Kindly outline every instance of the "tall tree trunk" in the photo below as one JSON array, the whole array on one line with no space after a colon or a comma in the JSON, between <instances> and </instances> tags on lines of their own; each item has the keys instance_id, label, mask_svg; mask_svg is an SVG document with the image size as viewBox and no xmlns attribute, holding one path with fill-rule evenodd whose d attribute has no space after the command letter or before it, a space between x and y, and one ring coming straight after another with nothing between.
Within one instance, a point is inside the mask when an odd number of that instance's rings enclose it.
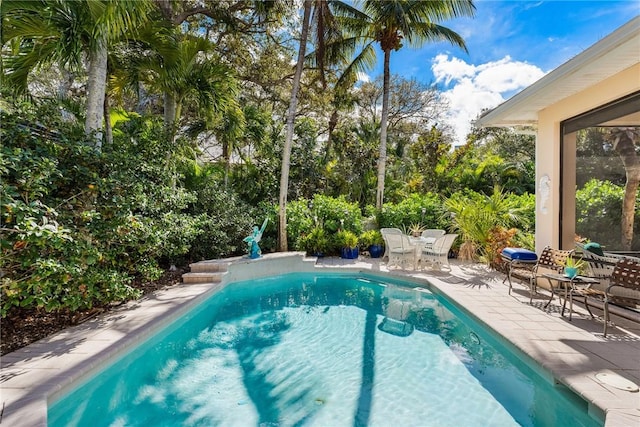
<instances>
[{"instance_id":1,"label":"tall tree trunk","mask_svg":"<svg viewBox=\"0 0 640 427\"><path fill-rule=\"evenodd\" d=\"M384 197L387 150L387 126L389 110L389 87L390 73L389 66L391 49L386 49L384 52L383 96L382 115L381 119L380 140L378 167L378 181L376 199L376 209L382 209Z\"/></svg>"},{"instance_id":2,"label":"tall tree trunk","mask_svg":"<svg viewBox=\"0 0 640 427\"><path fill-rule=\"evenodd\" d=\"M108 146L113 144L113 133L111 124L109 99L108 95L105 95L104 102L104 112L105 134L105 142Z\"/></svg>"},{"instance_id":3,"label":"tall tree trunk","mask_svg":"<svg viewBox=\"0 0 640 427\"><path fill-rule=\"evenodd\" d=\"M223 141L222 148L222 153L225 165L224 172L224 188L227 189L228 187L228 179L230 171L230 145L227 141Z\"/></svg>"},{"instance_id":4,"label":"tall tree trunk","mask_svg":"<svg viewBox=\"0 0 640 427\"><path fill-rule=\"evenodd\" d=\"M311 0L304 0L304 6L303 21L298 56L287 117L285 142L283 149L281 171L279 202L278 250L283 252L288 250L287 235L287 225L286 210L291 152L294 129L294 123L297 107L297 97L304 63L304 59L309 28L309 24L312 4Z\"/></svg>"},{"instance_id":5,"label":"tall tree trunk","mask_svg":"<svg viewBox=\"0 0 640 427\"><path fill-rule=\"evenodd\" d=\"M328 135L325 154L324 161L325 165L328 162L333 143L333 134L338 122L338 111L335 107L330 118L328 126Z\"/></svg>"},{"instance_id":6,"label":"tall tree trunk","mask_svg":"<svg viewBox=\"0 0 640 427\"><path fill-rule=\"evenodd\" d=\"M175 125L176 119L176 115L177 103L175 97L169 92L164 92L164 120L165 130L169 131L173 133L173 129Z\"/></svg>"},{"instance_id":7,"label":"tall tree trunk","mask_svg":"<svg viewBox=\"0 0 640 427\"><path fill-rule=\"evenodd\" d=\"M135 111L142 115L146 113L149 105L151 101L147 91L142 83L138 83L137 94L138 100Z\"/></svg>"},{"instance_id":8,"label":"tall tree trunk","mask_svg":"<svg viewBox=\"0 0 640 427\"><path fill-rule=\"evenodd\" d=\"M624 165L626 176L625 191L622 206L621 231L621 241L622 249L626 251L631 251L634 233L633 230L634 225L636 201L638 189L640 184L640 163L636 154L635 149L634 141L628 137L620 135L620 139L616 145L616 149Z\"/></svg>"},{"instance_id":9,"label":"tall tree trunk","mask_svg":"<svg viewBox=\"0 0 640 427\"><path fill-rule=\"evenodd\" d=\"M60 64L60 69L62 76L60 83L58 86L58 100L63 101L69 98L69 95L75 79L75 74L70 71L64 66ZM71 121L74 116L64 107L61 112L62 118L67 121Z\"/></svg>"},{"instance_id":10,"label":"tall tree trunk","mask_svg":"<svg viewBox=\"0 0 640 427\"><path fill-rule=\"evenodd\" d=\"M169 92L164 92L164 123L166 135L172 146L175 141L177 132L176 131L180 109L179 103L174 95ZM177 180L175 172L175 166L172 160L172 151L167 149L166 156L167 167L170 171L171 179L171 187L175 190L177 184Z\"/></svg>"},{"instance_id":11,"label":"tall tree trunk","mask_svg":"<svg viewBox=\"0 0 640 427\"><path fill-rule=\"evenodd\" d=\"M102 134L104 102L106 87L107 65L107 53L108 55L106 34L102 34L97 50L91 53L90 58L87 87L87 101L86 108L87 112L85 124L85 133L88 135L94 133L95 137L95 146L98 151L101 151L102 141Z\"/></svg>"}]
</instances>

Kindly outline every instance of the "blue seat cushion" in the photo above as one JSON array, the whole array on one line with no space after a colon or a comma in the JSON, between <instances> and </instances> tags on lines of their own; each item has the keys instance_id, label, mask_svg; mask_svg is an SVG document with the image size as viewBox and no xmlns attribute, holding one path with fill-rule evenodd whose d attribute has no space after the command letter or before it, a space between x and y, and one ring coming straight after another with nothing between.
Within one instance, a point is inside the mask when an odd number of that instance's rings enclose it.
<instances>
[{"instance_id":1,"label":"blue seat cushion","mask_svg":"<svg viewBox=\"0 0 640 427\"><path fill-rule=\"evenodd\" d=\"M537 257L536 253L527 249L521 248L510 248L508 247L503 249L502 256L511 260L530 261L537 261Z\"/></svg>"}]
</instances>

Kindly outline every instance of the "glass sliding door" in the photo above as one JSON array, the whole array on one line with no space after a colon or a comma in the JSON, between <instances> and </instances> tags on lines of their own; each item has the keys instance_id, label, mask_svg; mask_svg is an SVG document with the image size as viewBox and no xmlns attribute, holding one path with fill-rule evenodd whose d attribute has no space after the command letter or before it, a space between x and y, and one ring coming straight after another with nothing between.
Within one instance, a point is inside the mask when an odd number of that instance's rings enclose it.
<instances>
[{"instance_id":1,"label":"glass sliding door","mask_svg":"<svg viewBox=\"0 0 640 427\"><path fill-rule=\"evenodd\" d=\"M560 227L563 247L572 247L576 238L599 243L609 252L640 254L640 146L640 93L636 93L561 123L562 140L561 165L562 184Z\"/></svg>"}]
</instances>

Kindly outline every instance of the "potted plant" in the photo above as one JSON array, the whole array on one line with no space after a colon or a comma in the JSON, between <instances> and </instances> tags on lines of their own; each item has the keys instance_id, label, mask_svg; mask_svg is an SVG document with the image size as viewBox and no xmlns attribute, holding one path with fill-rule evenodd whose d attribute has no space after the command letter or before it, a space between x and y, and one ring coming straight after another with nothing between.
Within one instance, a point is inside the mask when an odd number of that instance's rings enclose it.
<instances>
[{"instance_id":1,"label":"potted plant","mask_svg":"<svg viewBox=\"0 0 640 427\"><path fill-rule=\"evenodd\" d=\"M384 240L379 230L369 230L362 233L360 237L360 242L363 248L367 249L372 259L373 258L379 258L382 254L384 250Z\"/></svg>"},{"instance_id":2,"label":"potted plant","mask_svg":"<svg viewBox=\"0 0 640 427\"><path fill-rule=\"evenodd\" d=\"M406 228L405 233L405 234L410 235L414 237L420 237L421 233L426 229L426 226L422 224L418 223L412 223Z\"/></svg>"},{"instance_id":3,"label":"potted plant","mask_svg":"<svg viewBox=\"0 0 640 427\"><path fill-rule=\"evenodd\" d=\"M569 256L566 260L564 264L564 272L567 277L573 278L577 276L584 263L583 259L576 259L572 257L574 256Z\"/></svg>"},{"instance_id":4,"label":"potted plant","mask_svg":"<svg viewBox=\"0 0 640 427\"><path fill-rule=\"evenodd\" d=\"M317 226L312 229L310 233L305 236L302 240L302 244L307 254L314 256L322 257L326 252L329 246L329 239L326 234L325 229L319 226Z\"/></svg>"},{"instance_id":5,"label":"potted plant","mask_svg":"<svg viewBox=\"0 0 640 427\"><path fill-rule=\"evenodd\" d=\"M358 244L358 236L354 233L350 231L346 230L340 230L336 235L336 242L340 249L341 253L341 257L347 259L357 259L359 255Z\"/></svg>"}]
</instances>

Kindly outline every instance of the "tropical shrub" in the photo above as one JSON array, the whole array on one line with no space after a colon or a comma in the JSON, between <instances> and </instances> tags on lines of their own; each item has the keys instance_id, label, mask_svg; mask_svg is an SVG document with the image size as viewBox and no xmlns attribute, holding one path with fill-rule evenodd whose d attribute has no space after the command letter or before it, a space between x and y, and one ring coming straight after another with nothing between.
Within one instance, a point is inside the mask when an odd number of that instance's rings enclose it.
<instances>
[{"instance_id":1,"label":"tropical shrub","mask_svg":"<svg viewBox=\"0 0 640 427\"><path fill-rule=\"evenodd\" d=\"M519 227L528 230L529 225L528 220L531 214L527 211L535 209L535 201L532 206L522 204L522 196L515 196L503 192L500 188L496 187L493 194L488 196L470 191L465 191L452 194L449 198L444 201L444 206L452 222L454 230L460 234L463 242L460 248L459 255L460 259L474 259L478 258L490 264L495 258L495 241L505 241L503 237L495 238L505 232L501 230Z\"/></svg>"},{"instance_id":2,"label":"tropical shrub","mask_svg":"<svg viewBox=\"0 0 640 427\"><path fill-rule=\"evenodd\" d=\"M197 196L190 210L195 222L193 239L189 243L190 248L188 254L191 261L196 261L219 258L231 255L240 255L246 253L245 244L242 239L251 234L254 225L260 226L264 219L257 209L253 208L241 200L233 193L218 189L216 185L204 185L196 192Z\"/></svg>"},{"instance_id":3,"label":"tropical shrub","mask_svg":"<svg viewBox=\"0 0 640 427\"><path fill-rule=\"evenodd\" d=\"M350 231L346 230L340 230L334 235L334 240L336 247L341 248L348 248L350 249L358 247L358 236L354 233Z\"/></svg>"},{"instance_id":4,"label":"tropical shrub","mask_svg":"<svg viewBox=\"0 0 640 427\"><path fill-rule=\"evenodd\" d=\"M70 125L56 121L55 110L39 114L26 110L12 115L2 114L3 126L0 131L2 160L1 173L0 203L2 207L2 255L0 262L2 273L2 300L1 311L3 318L12 307L41 308L50 311L64 309L74 310L131 298L140 293L130 286L135 271L147 272L147 278L156 277L155 263L150 261L142 243L147 236L146 224L117 202L117 196L113 193L106 199L115 201L99 209L97 202L103 193L101 187L108 179L100 170L101 156L89 148ZM42 121L37 125L24 124L26 119L36 123L36 117ZM48 129L69 130L64 135Z\"/></svg>"},{"instance_id":5,"label":"tropical shrub","mask_svg":"<svg viewBox=\"0 0 640 427\"><path fill-rule=\"evenodd\" d=\"M517 233L517 229L513 228L507 229L501 226L494 226L489 232L487 242L484 253L485 260L489 265L491 267L497 269L501 268L503 264L502 262L501 255L502 250L507 247L514 247L514 238Z\"/></svg>"},{"instance_id":6,"label":"tropical shrub","mask_svg":"<svg viewBox=\"0 0 640 427\"><path fill-rule=\"evenodd\" d=\"M449 229L450 221L442 215L442 201L439 196L433 193L427 193L425 194L412 194L397 204L385 203L381 211L376 212L369 208L371 212L376 214L378 224L380 228L394 227L395 228L408 229L413 225L419 224L425 228Z\"/></svg>"},{"instance_id":7,"label":"tropical shrub","mask_svg":"<svg viewBox=\"0 0 640 427\"><path fill-rule=\"evenodd\" d=\"M308 255L316 255L320 256L325 254L329 252L330 248L330 240L325 231L322 227L316 226L307 234L302 237L300 241L302 248L306 251Z\"/></svg>"},{"instance_id":8,"label":"tropical shrub","mask_svg":"<svg viewBox=\"0 0 640 427\"><path fill-rule=\"evenodd\" d=\"M380 231L378 230L368 230L360 234L359 241L363 249L367 249L373 245L384 245L384 240Z\"/></svg>"},{"instance_id":9,"label":"tropical shrub","mask_svg":"<svg viewBox=\"0 0 640 427\"><path fill-rule=\"evenodd\" d=\"M133 298L141 294L135 287L136 281L156 280L162 272L161 266L190 259L193 242L202 245L195 248L195 254L205 253L204 247L215 248L224 256L237 249L237 244L251 227L246 206L238 207L223 196L207 198L178 186L170 148L163 135L162 122L140 118L124 123L115 136L113 144L104 146L102 152L97 152L86 142L83 130L61 120L57 111L45 104L37 110L18 109L14 114L2 114L0 171L3 184L0 188L0 201L2 208L2 235L0 267L2 271L2 316L15 306L53 310L75 310Z\"/></svg>"},{"instance_id":10,"label":"tropical shrub","mask_svg":"<svg viewBox=\"0 0 640 427\"><path fill-rule=\"evenodd\" d=\"M289 246L297 250L305 250L304 238L316 227L322 227L328 235L333 235L340 230L347 230L359 235L362 231L362 212L356 203L347 202L343 196L335 198L322 195L315 195L313 200L301 199L289 202L287 206L287 226Z\"/></svg>"}]
</instances>

